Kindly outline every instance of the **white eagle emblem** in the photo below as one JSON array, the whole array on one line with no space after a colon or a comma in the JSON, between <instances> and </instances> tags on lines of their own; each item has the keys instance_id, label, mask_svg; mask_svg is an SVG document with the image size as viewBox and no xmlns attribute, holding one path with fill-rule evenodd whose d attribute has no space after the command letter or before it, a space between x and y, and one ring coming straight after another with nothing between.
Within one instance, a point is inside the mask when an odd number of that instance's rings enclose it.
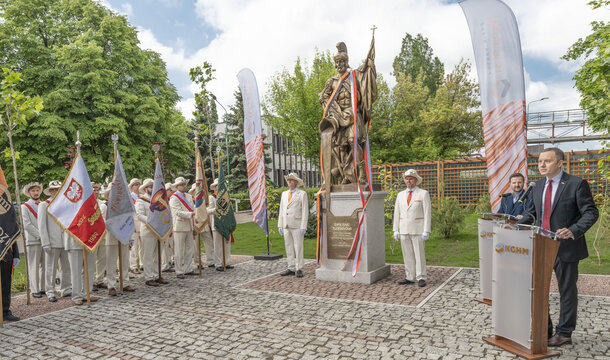
<instances>
[{"instance_id":1,"label":"white eagle emblem","mask_svg":"<svg viewBox=\"0 0 610 360\"><path fill-rule=\"evenodd\" d=\"M74 179L71 179L71 181L67 189L64 193L64 194L71 202L75 203L82 199L83 193L83 189L81 185Z\"/></svg>"}]
</instances>

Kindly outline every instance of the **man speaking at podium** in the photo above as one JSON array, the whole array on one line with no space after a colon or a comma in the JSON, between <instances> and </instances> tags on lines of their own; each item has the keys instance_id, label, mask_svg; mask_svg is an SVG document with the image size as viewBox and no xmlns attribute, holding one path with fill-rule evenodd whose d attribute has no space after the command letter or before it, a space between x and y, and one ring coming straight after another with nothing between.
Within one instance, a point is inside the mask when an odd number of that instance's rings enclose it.
<instances>
[{"instance_id":1,"label":"man speaking at podium","mask_svg":"<svg viewBox=\"0 0 610 360\"><path fill-rule=\"evenodd\" d=\"M576 325L578 299L577 282L579 261L589 256L584 234L597 220L599 213L592 196L588 182L578 177L566 173L561 169L565 158L563 151L558 148L547 148L542 151L539 157L538 164L539 171L544 177L532 191L532 200L529 204L523 218L517 222L524 224L533 224L554 232L560 244L554 266L560 295L560 313L554 336L550 314L548 324L549 346L558 346L571 343L571 335Z\"/></svg>"}]
</instances>

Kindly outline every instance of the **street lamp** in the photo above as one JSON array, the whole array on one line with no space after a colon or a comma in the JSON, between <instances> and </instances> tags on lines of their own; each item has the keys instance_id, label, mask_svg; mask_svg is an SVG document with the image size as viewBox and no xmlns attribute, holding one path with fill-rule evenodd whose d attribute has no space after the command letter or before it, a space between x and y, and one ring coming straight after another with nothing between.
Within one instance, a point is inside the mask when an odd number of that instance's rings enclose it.
<instances>
[{"instance_id":1,"label":"street lamp","mask_svg":"<svg viewBox=\"0 0 610 360\"><path fill-rule=\"evenodd\" d=\"M229 158L228 135L228 125L226 122L226 116L228 115L227 111L223 105L219 102L214 94L210 93L209 92L210 97L219 105L221 106L225 113L225 122L224 120L225 128L225 137L226 151L226 155L227 161L226 159L227 165L227 180L228 182L229 168Z\"/></svg>"},{"instance_id":2,"label":"street lamp","mask_svg":"<svg viewBox=\"0 0 610 360\"><path fill-rule=\"evenodd\" d=\"M527 104L526 114L526 118L528 121L529 123L529 117L530 113L529 111L529 107L531 103L537 102L549 99L549 97L542 97L542 98L535 100L532 101Z\"/></svg>"}]
</instances>

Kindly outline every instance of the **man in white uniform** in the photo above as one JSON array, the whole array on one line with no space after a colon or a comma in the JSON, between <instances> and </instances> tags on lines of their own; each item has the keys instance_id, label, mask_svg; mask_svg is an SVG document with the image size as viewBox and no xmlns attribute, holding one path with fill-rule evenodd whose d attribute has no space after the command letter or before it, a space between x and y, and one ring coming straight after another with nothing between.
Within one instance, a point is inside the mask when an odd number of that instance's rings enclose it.
<instances>
[{"instance_id":1,"label":"man in white uniform","mask_svg":"<svg viewBox=\"0 0 610 360\"><path fill-rule=\"evenodd\" d=\"M285 179L290 189L283 192L281 196L278 220L278 232L284 236L286 253L288 264L288 269L279 275L286 276L295 275L299 278L303 277L302 269L304 264L303 245L304 236L307 226L309 212L308 201L306 192L297 188L303 185L303 181L294 173L290 173Z\"/></svg>"},{"instance_id":2,"label":"man in white uniform","mask_svg":"<svg viewBox=\"0 0 610 360\"><path fill-rule=\"evenodd\" d=\"M172 185L174 192L170 198L169 203L172 215L173 225L175 267L177 278L184 279L192 262L192 254L188 254L188 243L193 243L193 233L194 229L193 224L195 212L194 211L194 206L191 195L185 192L188 181L182 177L177 177Z\"/></svg>"},{"instance_id":3,"label":"man in white uniform","mask_svg":"<svg viewBox=\"0 0 610 360\"><path fill-rule=\"evenodd\" d=\"M105 278L106 272L106 248L104 245L104 239L100 239L100 243L94 252L95 256L95 278L93 282L93 291L97 291L99 289L107 289L107 286ZM104 217L106 213L106 204L104 200L100 200L100 195L101 183L92 183L93 188L93 192L97 201L98 205L102 211Z\"/></svg>"},{"instance_id":4,"label":"man in white uniform","mask_svg":"<svg viewBox=\"0 0 610 360\"><path fill-rule=\"evenodd\" d=\"M150 209L150 204L154 182L151 178L145 179L139 190L141 194L136 203L136 216L140 222L140 237L143 249L143 259L145 283L146 285L155 287L161 284L167 284L168 282L159 277L158 269L157 242L157 236L146 226Z\"/></svg>"},{"instance_id":5,"label":"man in white uniform","mask_svg":"<svg viewBox=\"0 0 610 360\"><path fill-rule=\"evenodd\" d=\"M203 240L205 250L207 266L211 268L215 268L215 261L214 238L220 235L214 227L214 217L216 206L216 197L209 193L209 204L207 208L208 218L208 224L206 225L201 233ZM209 187L210 191L215 194L218 184L218 179L215 179L213 183ZM217 235L212 233L217 233Z\"/></svg>"},{"instance_id":6,"label":"man in white uniform","mask_svg":"<svg viewBox=\"0 0 610 360\"><path fill-rule=\"evenodd\" d=\"M135 226L135 230L132 236L132 243L130 247L129 259L130 265L130 270L135 274L140 274L139 268L142 264L142 252L140 234L140 223L136 216L134 219ZM139 189L141 185L141 180L137 178L132 178L129 184L129 188L131 193L131 197L134 204L135 205L138 198L140 194ZM138 265L138 257L140 261L140 265Z\"/></svg>"},{"instance_id":7,"label":"man in white uniform","mask_svg":"<svg viewBox=\"0 0 610 360\"><path fill-rule=\"evenodd\" d=\"M426 275L425 242L428 239L431 228L431 205L429 193L417 186L423 181L415 169L409 169L404 174L404 179L407 189L400 192L396 198L393 222L394 239L401 242L402 253L405 266L406 278L397 282L400 284L414 284L416 280L419 287L426 286Z\"/></svg>"},{"instance_id":8,"label":"man in white uniform","mask_svg":"<svg viewBox=\"0 0 610 360\"><path fill-rule=\"evenodd\" d=\"M42 247L45 257L45 272L46 276L45 281L46 285L45 290L47 297L50 302L57 302L55 290L55 280L58 263L61 262L61 296L68 296L71 292L70 266L68 260L67 253L62 257L62 253L65 253L64 246L64 237L68 236L61 228L47 213L47 208L51 200L62 186L61 181L53 180L43 192L51 198L40 203L38 207L38 225Z\"/></svg>"},{"instance_id":9,"label":"man in white uniform","mask_svg":"<svg viewBox=\"0 0 610 360\"><path fill-rule=\"evenodd\" d=\"M27 260L30 285L30 290L34 298L41 298L45 291L45 271L44 258L42 254L42 247L40 239L40 235L38 225L38 206L40 202L40 198L43 188L41 184L37 182L33 182L26 185L23 189L22 193L30 198L21 205L21 209L23 220L23 227L25 231L25 241L27 249Z\"/></svg>"},{"instance_id":10,"label":"man in white uniform","mask_svg":"<svg viewBox=\"0 0 610 360\"><path fill-rule=\"evenodd\" d=\"M176 271L172 268L171 264L173 260L173 236L171 232L166 241L161 243L161 253L162 267L161 265L162 272L172 272ZM171 182L165 184L166 191L168 199L170 198L173 193L172 186Z\"/></svg>"}]
</instances>

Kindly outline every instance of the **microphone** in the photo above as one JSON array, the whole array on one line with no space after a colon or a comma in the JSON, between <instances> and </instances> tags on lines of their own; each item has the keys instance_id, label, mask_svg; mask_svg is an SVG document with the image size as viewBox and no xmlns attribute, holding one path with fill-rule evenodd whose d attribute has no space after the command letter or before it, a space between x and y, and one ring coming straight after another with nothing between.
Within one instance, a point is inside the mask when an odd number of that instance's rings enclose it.
<instances>
[{"instance_id":1,"label":"microphone","mask_svg":"<svg viewBox=\"0 0 610 360\"><path fill-rule=\"evenodd\" d=\"M509 192L510 193L505 193L497 196L500 198L505 198L513 194Z\"/></svg>"},{"instance_id":2,"label":"microphone","mask_svg":"<svg viewBox=\"0 0 610 360\"><path fill-rule=\"evenodd\" d=\"M536 184L535 182L531 182L529 186L522 196L520 198L518 201L519 203L523 203L527 198L529 195L529 194L535 186Z\"/></svg>"}]
</instances>

